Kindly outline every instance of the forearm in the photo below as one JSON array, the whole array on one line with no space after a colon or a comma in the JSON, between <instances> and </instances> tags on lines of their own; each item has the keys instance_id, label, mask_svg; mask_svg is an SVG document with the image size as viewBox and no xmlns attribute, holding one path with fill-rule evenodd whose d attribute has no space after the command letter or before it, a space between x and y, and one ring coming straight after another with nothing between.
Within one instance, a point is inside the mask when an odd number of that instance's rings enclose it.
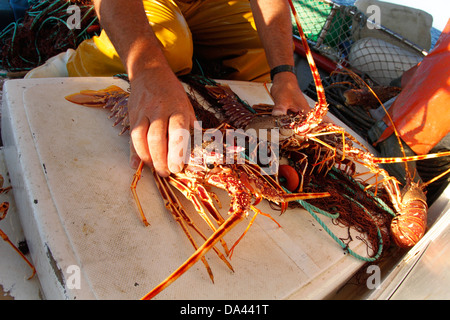
<instances>
[{"instance_id":1,"label":"forearm","mask_svg":"<svg viewBox=\"0 0 450 320\"><path fill-rule=\"evenodd\" d=\"M164 69L168 71L170 68L160 47L159 42L154 33L146 17L143 5L141 0L94 0L95 8L101 24L113 44L123 63L131 80L135 78L139 72L148 69Z\"/></svg>"},{"instance_id":2,"label":"forearm","mask_svg":"<svg viewBox=\"0 0 450 320\"><path fill-rule=\"evenodd\" d=\"M292 29L290 10L287 1L283 0L251 0L251 4L256 26L266 53L267 58L270 68L283 64L294 65L294 63Z\"/></svg>"},{"instance_id":3,"label":"forearm","mask_svg":"<svg viewBox=\"0 0 450 320\"><path fill-rule=\"evenodd\" d=\"M268 63L271 69L280 65L289 65L294 66L294 53L291 18L290 9L287 1L283 0L251 0L251 4L256 26L265 51ZM271 89L271 94L275 104L272 114L277 115L285 114L290 110L295 112L300 111L308 112L310 109L309 105L299 87L296 74L289 72L280 72L274 76Z\"/></svg>"}]
</instances>

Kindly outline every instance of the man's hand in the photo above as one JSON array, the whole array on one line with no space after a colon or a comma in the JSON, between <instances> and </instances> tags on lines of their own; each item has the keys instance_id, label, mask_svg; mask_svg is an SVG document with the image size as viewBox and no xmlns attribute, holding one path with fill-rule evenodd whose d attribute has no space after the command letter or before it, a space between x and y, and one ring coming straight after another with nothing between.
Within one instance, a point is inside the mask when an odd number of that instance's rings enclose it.
<instances>
[{"instance_id":1,"label":"man's hand","mask_svg":"<svg viewBox=\"0 0 450 320\"><path fill-rule=\"evenodd\" d=\"M308 103L306 99L300 89L297 80L296 75L290 72L283 72L275 75L271 89L271 94L275 104L271 115L277 116L287 114L288 111L299 112L299 111L308 112L311 108Z\"/></svg>"},{"instance_id":2,"label":"man's hand","mask_svg":"<svg viewBox=\"0 0 450 320\"><path fill-rule=\"evenodd\" d=\"M284 0L252 0L251 4L256 26L266 53L268 63L271 68L281 65L294 65L292 29L290 10L288 3ZM290 72L281 72L274 76L271 92L275 105L272 114L277 115L287 114L288 109L295 112L302 110L306 112L310 110L308 103L298 85L296 75Z\"/></svg>"},{"instance_id":3,"label":"man's hand","mask_svg":"<svg viewBox=\"0 0 450 320\"><path fill-rule=\"evenodd\" d=\"M144 73L134 78L131 83L131 92L129 100L129 113L132 141L130 159L130 165L135 168L139 163L140 159L148 164L152 163L156 171L160 176L164 176L181 171L185 162L189 145L189 130L193 125L195 118L193 109L181 83L173 73L167 73L163 75L150 74Z\"/></svg>"},{"instance_id":4,"label":"man's hand","mask_svg":"<svg viewBox=\"0 0 450 320\"><path fill-rule=\"evenodd\" d=\"M94 0L95 8L101 22L123 63L130 79L131 87L131 93L129 99L129 116L132 142L131 146L130 165L135 169L141 160L148 164L153 164L157 173L162 176L168 176L171 172L175 173L180 171L183 167L187 150L189 129L193 124L195 117L193 109L181 83L173 72L166 59L160 46L160 42L156 37L147 19L142 0Z\"/></svg>"}]
</instances>

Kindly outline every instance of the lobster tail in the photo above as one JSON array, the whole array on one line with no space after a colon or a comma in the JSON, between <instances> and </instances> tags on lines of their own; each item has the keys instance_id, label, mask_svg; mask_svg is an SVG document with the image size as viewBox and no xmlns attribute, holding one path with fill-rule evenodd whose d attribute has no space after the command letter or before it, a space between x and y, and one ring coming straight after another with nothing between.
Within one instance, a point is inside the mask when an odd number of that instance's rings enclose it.
<instances>
[{"instance_id":1,"label":"lobster tail","mask_svg":"<svg viewBox=\"0 0 450 320\"><path fill-rule=\"evenodd\" d=\"M391 223L391 233L395 242L399 247L408 248L413 246L424 236L427 225L427 214L428 208L425 195L422 190L422 187L418 184L407 180L407 186L403 189L407 191L402 194L402 198L403 208L396 217L394 217Z\"/></svg>"},{"instance_id":2,"label":"lobster tail","mask_svg":"<svg viewBox=\"0 0 450 320\"><path fill-rule=\"evenodd\" d=\"M414 203L410 203L409 207L393 219L391 225L391 233L395 242L399 247L408 248L413 246L424 236L427 222L427 205L421 201L414 201Z\"/></svg>"},{"instance_id":3,"label":"lobster tail","mask_svg":"<svg viewBox=\"0 0 450 320\"><path fill-rule=\"evenodd\" d=\"M128 94L126 91L117 86L113 85L101 90L83 90L77 93L66 96L65 99L73 103L85 106L92 107L104 107L110 99L112 97L119 95Z\"/></svg>"},{"instance_id":4,"label":"lobster tail","mask_svg":"<svg viewBox=\"0 0 450 320\"><path fill-rule=\"evenodd\" d=\"M73 103L89 107L96 107L110 109L111 114L109 118L115 118L114 126L121 123L123 127L120 135L129 130L130 126L128 116L128 103L129 93L118 86L113 85L101 90L84 90L77 93L66 96L65 99Z\"/></svg>"},{"instance_id":5,"label":"lobster tail","mask_svg":"<svg viewBox=\"0 0 450 320\"><path fill-rule=\"evenodd\" d=\"M231 89L228 85L215 84L214 86L210 85L205 87L208 93L212 98L216 99L216 104L218 104L222 110L224 112L228 122L233 126L237 128L245 128L248 124L256 115L250 111L248 106L242 101L239 98Z\"/></svg>"},{"instance_id":6,"label":"lobster tail","mask_svg":"<svg viewBox=\"0 0 450 320\"><path fill-rule=\"evenodd\" d=\"M409 248L415 245L424 236L427 226L427 217L428 207L426 199L427 199L422 189L422 186L408 179L406 185L403 189L401 203L403 203L397 216L395 216L391 223L391 231L392 237L397 245L402 248Z\"/></svg>"}]
</instances>

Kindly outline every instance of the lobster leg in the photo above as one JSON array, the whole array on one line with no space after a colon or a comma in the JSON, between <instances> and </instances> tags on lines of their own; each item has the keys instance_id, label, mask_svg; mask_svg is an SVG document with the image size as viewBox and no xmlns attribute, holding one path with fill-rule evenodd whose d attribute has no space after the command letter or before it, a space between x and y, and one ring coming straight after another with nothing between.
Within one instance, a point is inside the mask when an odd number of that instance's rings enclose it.
<instances>
[{"instance_id":1,"label":"lobster leg","mask_svg":"<svg viewBox=\"0 0 450 320\"><path fill-rule=\"evenodd\" d=\"M169 177L169 183L179 190L194 206L196 210L202 218L214 232L216 228L208 217L205 211L200 203L200 201L206 206L211 214L216 220L219 225L224 221L220 214L215 207L211 199L205 189L201 186L197 186L197 191L200 196L201 200L198 199L193 190L184 184L179 180ZM228 255L229 251L225 241L221 240L221 243L227 255Z\"/></svg>"},{"instance_id":2,"label":"lobster leg","mask_svg":"<svg viewBox=\"0 0 450 320\"><path fill-rule=\"evenodd\" d=\"M254 188L247 182L246 186L255 193L259 192L261 197L274 202L281 205L281 211L282 213L287 209L288 203L294 201L299 200L303 200L319 198L331 196L328 192L316 193L286 193L283 189L271 176L267 175L263 176L259 169L255 168L251 163L247 163L245 167L247 173L255 176L251 180L263 181L267 183L269 187L267 187L261 192L258 188ZM275 195L271 195L266 189L273 189L279 192ZM261 185L260 188L263 188Z\"/></svg>"},{"instance_id":3,"label":"lobster leg","mask_svg":"<svg viewBox=\"0 0 450 320\"><path fill-rule=\"evenodd\" d=\"M292 201L310 199L314 199L318 198L327 197L331 195L327 192L321 193L296 193L280 195L283 200L281 202L282 210L287 207L287 203ZM280 227L282 226L272 217L268 214L263 212L257 208L253 205L251 205L251 208L255 213L244 232L233 245L230 250L229 258L230 256L230 259L235 248L245 235L253 224L258 214L265 216L269 218ZM262 197L258 198L261 199Z\"/></svg>"},{"instance_id":4,"label":"lobster leg","mask_svg":"<svg viewBox=\"0 0 450 320\"><path fill-rule=\"evenodd\" d=\"M229 256L230 260L232 256L235 248L245 235L253 224L259 212L255 211L255 213L252 218L248 224L247 228L245 230L242 234L235 242L231 248L228 256ZM281 227L278 223L278 222L274 221L279 225L277 226ZM252 209L257 209L253 207L252 207Z\"/></svg>"},{"instance_id":5,"label":"lobster leg","mask_svg":"<svg viewBox=\"0 0 450 320\"><path fill-rule=\"evenodd\" d=\"M27 279L29 280L33 278L36 273L36 270L32 263L28 260L22 252L11 242L9 238L4 231L0 229L0 237L12 247L21 257L29 266L32 270L32 275ZM3 214L0 216L0 220L3 220L6 216L7 212L9 208L9 203L7 202L3 202L0 206L0 212Z\"/></svg>"},{"instance_id":6,"label":"lobster leg","mask_svg":"<svg viewBox=\"0 0 450 320\"><path fill-rule=\"evenodd\" d=\"M161 194L165 200L167 208L174 214L175 218L180 224L182 228L186 234L188 238L196 249L196 246L191 236L182 223L179 219L179 210L175 213L175 209L169 200L169 198L176 199L177 203L178 201L175 195L170 196L166 193L171 191L170 186L164 184L167 182L163 183L160 177L152 169L157 185ZM144 213L136 190L137 184L140 179L144 163L141 161L134 175L130 188L132 192L136 205L141 216L143 222L145 226L149 225ZM201 207L197 202L192 201L198 212L201 211L204 213L199 215L201 215L212 229L215 230L215 228L207 217L204 211ZM231 266L224 256L217 250L215 250L221 259L226 263L228 267L232 270ZM196 226L195 228L193 223L189 220L191 226L195 229L197 233L205 239L207 239ZM189 199L187 191L186 192L187 186L183 190L180 186L174 185ZM222 243L227 255L228 253L228 249L226 244L223 240ZM186 221L189 217L185 214L181 216L183 216ZM179 203L178 208L183 208Z\"/></svg>"},{"instance_id":7,"label":"lobster leg","mask_svg":"<svg viewBox=\"0 0 450 320\"><path fill-rule=\"evenodd\" d=\"M171 189L169 184L166 178L159 177L153 169L152 171L155 177L155 181L162 196L164 200L166 208L172 213L175 219L180 225L186 235L196 251L198 247L184 222L185 221L205 240L207 239L205 235L197 228L193 222L184 211L183 207L176 196ZM217 248L213 247L213 250L219 257L228 267L232 271L234 271L231 265L226 258ZM213 275L208 263L203 256L201 259L205 266L212 282L214 282Z\"/></svg>"},{"instance_id":8,"label":"lobster leg","mask_svg":"<svg viewBox=\"0 0 450 320\"><path fill-rule=\"evenodd\" d=\"M200 202L206 207L211 215L219 225L224 222L224 220L216 208L209 194L204 187L204 186L197 184L193 181L192 181L195 185L191 188L188 184L183 181L186 179L179 179L169 176L169 180L170 184L180 191L187 199L191 201L196 209L200 215L210 227L211 229L215 230L214 226L207 216Z\"/></svg>"},{"instance_id":9,"label":"lobster leg","mask_svg":"<svg viewBox=\"0 0 450 320\"><path fill-rule=\"evenodd\" d=\"M166 208L172 213L175 219L179 224L193 246L196 250L198 247L181 217L180 211L180 207L174 202L174 198L169 194L170 186L167 185L167 181L163 178L159 177L152 169L155 179L155 181L162 196L164 200ZM214 279L212 271L209 265L204 257L202 257L202 261L206 268L210 278L214 284Z\"/></svg>"},{"instance_id":10,"label":"lobster leg","mask_svg":"<svg viewBox=\"0 0 450 320\"><path fill-rule=\"evenodd\" d=\"M143 222L145 226L146 226L150 225L146 218L141 205L136 189L138 181L140 180L143 167L144 163L145 162L141 161L133 177L133 179L130 188L137 207L140 214Z\"/></svg>"},{"instance_id":11,"label":"lobster leg","mask_svg":"<svg viewBox=\"0 0 450 320\"><path fill-rule=\"evenodd\" d=\"M286 193L280 185L270 176L263 176L259 170L251 163L247 161L246 165L243 166L243 171L240 175L240 180L256 198L256 200L253 205L250 205L250 209L255 212L255 215L253 216L246 229L236 242L233 245L229 257L231 257L233 250L249 230L256 218L258 214L268 217L280 227L281 226L274 218L255 207L256 204L260 202L263 198L281 205L281 212L283 213L287 208L290 201L320 198L330 196L329 192L319 193Z\"/></svg>"},{"instance_id":12,"label":"lobster leg","mask_svg":"<svg viewBox=\"0 0 450 320\"><path fill-rule=\"evenodd\" d=\"M218 204L220 209L221 205L221 204L219 199L216 194L208 192L204 186L202 185L197 185L196 190L201 202L208 210L208 211L214 218L219 225L223 223L225 221L215 206L212 197Z\"/></svg>"}]
</instances>

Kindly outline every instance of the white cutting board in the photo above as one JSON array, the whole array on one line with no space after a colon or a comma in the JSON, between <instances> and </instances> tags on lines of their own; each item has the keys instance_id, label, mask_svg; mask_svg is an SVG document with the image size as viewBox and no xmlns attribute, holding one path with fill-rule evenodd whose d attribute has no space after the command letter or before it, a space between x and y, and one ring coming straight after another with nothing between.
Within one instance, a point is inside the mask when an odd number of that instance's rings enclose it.
<instances>
[{"instance_id":1,"label":"white cutting board","mask_svg":"<svg viewBox=\"0 0 450 320\"><path fill-rule=\"evenodd\" d=\"M2 137L4 142L5 157L18 209L33 261L36 266L44 295L48 299L139 299L168 276L195 251L179 226L164 206L149 169L145 170L137 188L142 204L151 225L146 228L141 221L130 191L130 184L134 171L128 166L129 140L128 135L118 136L120 128L113 127L107 111L75 105L65 100L64 96L86 89L102 89L113 84L127 88L125 81L109 78L59 78L45 79L12 80L5 83L2 114ZM283 215L271 210L266 202L257 206L273 216L283 227L279 229L270 219L260 216L237 247L231 260L235 273L231 272L212 252L206 256L215 276L215 284L210 281L203 264L198 263L159 295L155 299L321 299L337 289L362 266L363 262L346 254L322 228L307 211L300 209L290 210ZM228 83L239 96L250 103L272 103L262 84L232 81ZM225 238L230 247L248 225L243 222ZM328 218L320 217L337 235L347 236L347 229L334 226ZM352 248L363 255L367 252L365 245L355 240ZM229 200L224 193L218 192L224 206L222 211L226 216ZM183 199L193 217L200 223L192 207Z\"/></svg>"}]
</instances>

